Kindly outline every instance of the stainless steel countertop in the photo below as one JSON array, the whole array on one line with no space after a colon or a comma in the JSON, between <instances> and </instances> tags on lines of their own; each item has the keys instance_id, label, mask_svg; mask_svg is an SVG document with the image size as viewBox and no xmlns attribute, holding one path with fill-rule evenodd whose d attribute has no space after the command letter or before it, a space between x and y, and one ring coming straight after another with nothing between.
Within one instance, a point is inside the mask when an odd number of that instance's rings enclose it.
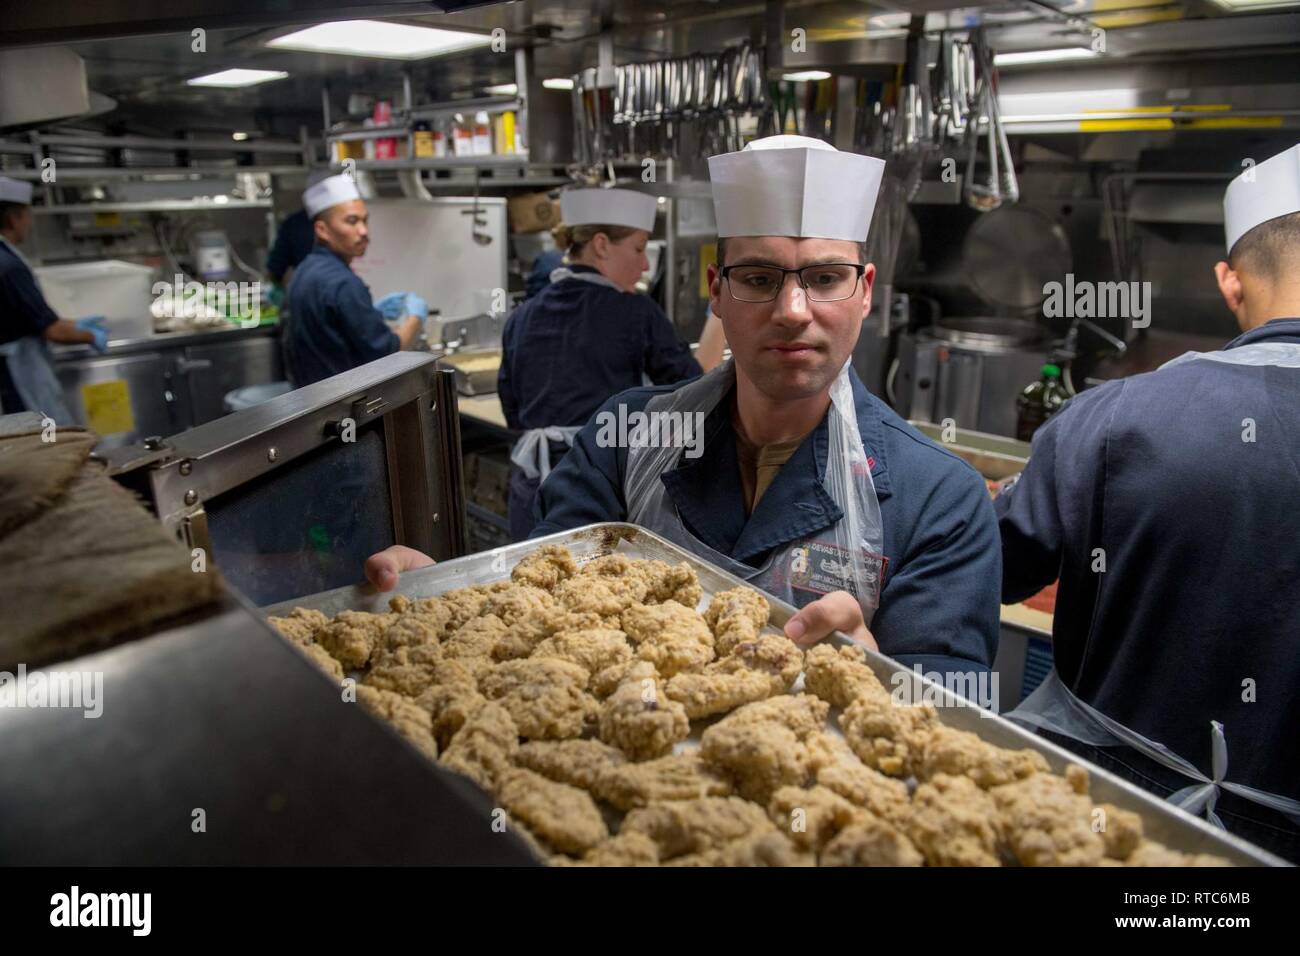
<instances>
[{"instance_id":1,"label":"stainless steel countertop","mask_svg":"<svg viewBox=\"0 0 1300 956\"><path fill-rule=\"evenodd\" d=\"M72 361L87 358L112 356L199 345L207 345L244 338L275 335L278 326L273 324L247 328L230 325L186 332L166 332L132 338L110 339L106 353L97 353L88 345L53 345L52 350L56 362Z\"/></svg>"}]
</instances>

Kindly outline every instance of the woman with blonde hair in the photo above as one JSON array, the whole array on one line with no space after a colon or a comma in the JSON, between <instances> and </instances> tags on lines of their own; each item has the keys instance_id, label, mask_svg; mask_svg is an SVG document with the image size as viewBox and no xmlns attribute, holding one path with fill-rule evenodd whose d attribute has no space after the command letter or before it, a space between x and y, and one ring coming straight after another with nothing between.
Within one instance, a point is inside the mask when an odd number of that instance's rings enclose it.
<instances>
[{"instance_id":1,"label":"woman with blonde hair","mask_svg":"<svg viewBox=\"0 0 1300 956\"><path fill-rule=\"evenodd\" d=\"M645 248L656 217L656 197L627 189L571 189L561 195L562 223L553 230L558 247L565 252L565 264L551 273L551 284L516 308L505 325L498 391L508 425L523 434L513 449L509 504L511 535L516 541L526 538L534 523L533 502L541 483L571 445L573 436L612 394L647 383L671 384L702 374L687 345L680 341L664 311L650 298L635 291L636 282L648 267Z\"/></svg>"}]
</instances>

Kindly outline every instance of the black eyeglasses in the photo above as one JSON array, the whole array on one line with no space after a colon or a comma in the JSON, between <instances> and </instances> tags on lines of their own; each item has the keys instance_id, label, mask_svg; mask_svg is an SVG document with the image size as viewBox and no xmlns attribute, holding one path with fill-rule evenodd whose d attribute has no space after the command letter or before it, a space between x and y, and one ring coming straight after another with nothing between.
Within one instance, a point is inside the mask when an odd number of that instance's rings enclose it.
<instances>
[{"instance_id":1,"label":"black eyeglasses","mask_svg":"<svg viewBox=\"0 0 1300 956\"><path fill-rule=\"evenodd\" d=\"M721 267L721 273L733 298L742 302L761 303L774 301L784 286L786 274L797 274L802 287L812 301L828 302L846 299L854 295L865 270L865 265L854 263L823 263L796 269L786 269L774 266L740 264Z\"/></svg>"}]
</instances>

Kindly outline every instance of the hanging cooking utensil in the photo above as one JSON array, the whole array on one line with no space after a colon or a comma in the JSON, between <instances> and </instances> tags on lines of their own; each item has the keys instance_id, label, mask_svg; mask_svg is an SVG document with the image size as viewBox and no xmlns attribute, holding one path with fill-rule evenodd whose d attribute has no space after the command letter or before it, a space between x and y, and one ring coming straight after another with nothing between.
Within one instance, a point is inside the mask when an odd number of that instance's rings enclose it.
<instances>
[{"instance_id":1,"label":"hanging cooking utensil","mask_svg":"<svg viewBox=\"0 0 1300 956\"><path fill-rule=\"evenodd\" d=\"M492 244L493 236L483 231L488 225L486 210L481 209L479 202L480 169L476 167L474 173L473 207L469 210L461 210L462 215L470 216L471 234L473 242L481 246Z\"/></svg>"},{"instance_id":2,"label":"hanging cooking utensil","mask_svg":"<svg viewBox=\"0 0 1300 956\"><path fill-rule=\"evenodd\" d=\"M933 119L930 90L930 74L928 64L928 44L920 25L914 23L906 41L906 57L903 67L898 105L901 116L901 148L906 149L927 149L933 144Z\"/></svg>"},{"instance_id":3,"label":"hanging cooking utensil","mask_svg":"<svg viewBox=\"0 0 1300 956\"><path fill-rule=\"evenodd\" d=\"M968 124L968 135L971 145L968 161L966 181L963 186L964 200L973 208L985 212L998 208L1004 202L1016 202L1020 196L1008 140L1001 120L997 94L993 52L981 28L972 35L972 42L976 71L977 105ZM984 124L988 156L988 178L983 182L977 181L975 174L979 151L981 120Z\"/></svg>"},{"instance_id":4,"label":"hanging cooking utensil","mask_svg":"<svg viewBox=\"0 0 1300 956\"><path fill-rule=\"evenodd\" d=\"M1019 199L1019 187L1005 126L1002 120L997 88L998 78L991 50L988 55L991 81L989 99L992 119L996 132L996 144L999 150L1000 172L999 188L1004 200L1009 203L1016 203Z\"/></svg>"},{"instance_id":5,"label":"hanging cooking utensil","mask_svg":"<svg viewBox=\"0 0 1300 956\"><path fill-rule=\"evenodd\" d=\"M1002 198L999 187L997 131L994 127L992 110L989 103L991 90L988 73L985 69L985 42L982 30L977 30L971 35L976 67L975 82L975 106L968 128L969 148L966 175L963 185L963 198L967 205L981 212L988 212L1001 206ZM981 136L987 141L988 178L982 182L977 179Z\"/></svg>"}]
</instances>

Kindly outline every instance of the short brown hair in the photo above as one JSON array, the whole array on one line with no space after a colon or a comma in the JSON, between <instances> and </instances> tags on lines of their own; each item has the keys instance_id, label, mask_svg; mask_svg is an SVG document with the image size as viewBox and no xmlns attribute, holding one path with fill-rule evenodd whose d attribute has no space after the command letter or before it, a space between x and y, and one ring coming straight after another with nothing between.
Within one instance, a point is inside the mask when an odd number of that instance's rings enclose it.
<instances>
[{"instance_id":1,"label":"short brown hair","mask_svg":"<svg viewBox=\"0 0 1300 956\"><path fill-rule=\"evenodd\" d=\"M4 201L0 201L0 229L8 224L11 216L20 215L26 204Z\"/></svg>"},{"instance_id":2,"label":"short brown hair","mask_svg":"<svg viewBox=\"0 0 1300 956\"><path fill-rule=\"evenodd\" d=\"M1269 220L1254 227L1240 237L1229 252L1228 261L1232 269L1245 271L1274 279L1296 268L1300 252L1300 211Z\"/></svg>"},{"instance_id":3,"label":"short brown hair","mask_svg":"<svg viewBox=\"0 0 1300 956\"><path fill-rule=\"evenodd\" d=\"M637 231L634 227L600 224L587 224L572 226L562 223L551 229L558 249L570 256L579 255L587 243L600 233L605 233L612 242L618 242Z\"/></svg>"},{"instance_id":4,"label":"short brown hair","mask_svg":"<svg viewBox=\"0 0 1300 956\"><path fill-rule=\"evenodd\" d=\"M717 242L716 260L719 267L725 264L725 246L728 238L720 237ZM858 261L861 265L866 263L868 254L867 241L858 243Z\"/></svg>"}]
</instances>

